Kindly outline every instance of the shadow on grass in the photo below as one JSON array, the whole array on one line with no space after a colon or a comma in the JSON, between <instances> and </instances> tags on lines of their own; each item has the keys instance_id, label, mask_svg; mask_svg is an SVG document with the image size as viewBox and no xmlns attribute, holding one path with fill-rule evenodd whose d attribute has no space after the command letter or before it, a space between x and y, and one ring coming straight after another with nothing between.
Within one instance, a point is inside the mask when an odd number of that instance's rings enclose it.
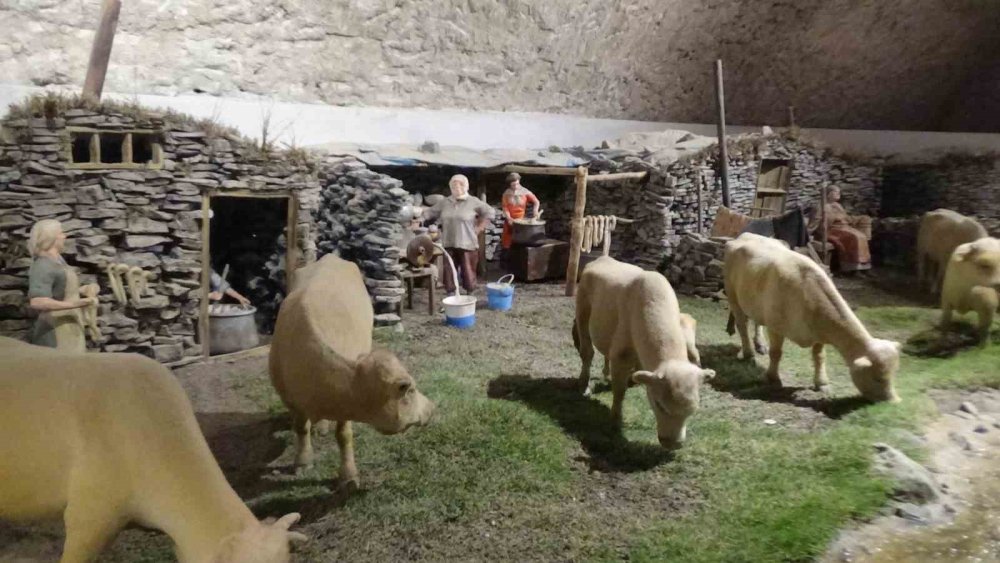
<instances>
[{"instance_id":1,"label":"shadow on grass","mask_svg":"<svg viewBox=\"0 0 1000 563\"><path fill-rule=\"evenodd\" d=\"M769 383L765 375L766 370L752 361L742 361L736 358L740 347L733 344L713 344L700 347L703 365L715 370L717 375L708 383L715 389L741 399L790 404L799 407L812 409L830 418L838 419L856 410L873 404L860 396L840 397L810 396L817 394L810 388L795 386L776 386Z\"/></svg>"},{"instance_id":2,"label":"shadow on grass","mask_svg":"<svg viewBox=\"0 0 1000 563\"><path fill-rule=\"evenodd\" d=\"M920 357L950 358L967 349L973 349L979 346L979 336L977 327L962 321L952 323L947 329L943 329L939 326L934 326L913 335L907 340L903 348L903 352L909 355ZM1000 331L993 330L990 335L990 343L1000 343Z\"/></svg>"},{"instance_id":3,"label":"shadow on grass","mask_svg":"<svg viewBox=\"0 0 1000 563\"><path fill-rule=\"evenodd\" d=\"M575 378L533 378L522 375L509 375L496 378L489 383L488 397L521 402L554 420L568 433L580 441L589 458L583 460L593 469L605 472L617 472L628 473L649 470L673 459L673 455L663 448L649 444L630 442L623 437L620 430L614 429L609 408L595 399L584 397L579 389Z\"/></svg>"}]
</instances>

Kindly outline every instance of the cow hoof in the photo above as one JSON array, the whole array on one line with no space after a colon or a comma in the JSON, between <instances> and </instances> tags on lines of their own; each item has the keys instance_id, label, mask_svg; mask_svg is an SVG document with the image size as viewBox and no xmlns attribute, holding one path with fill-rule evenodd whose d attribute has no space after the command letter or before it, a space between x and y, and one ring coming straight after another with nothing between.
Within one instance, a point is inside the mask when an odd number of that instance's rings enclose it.
<instances>
[{"instance_id":1,"label":"cow hoof","mask_svg":"<svg viewBox=\"0 0 1000 563\"><path fill-rule=\"evenodd\" d=\"M769 350L767 345L761 344L755 344L754 347L757 354L765 355L767 354Z\"/></svg>"},{"instance_id":2,"label":"cow hoof","mask_svg":"<svg viewBox=\"0 0 1000 563\"><path fill-rule=\"evenodd\" d=\"M301 477L307 472L313 469L313 464L299 464L295 465L294 471L295 475Z\"/></svg>"},{"instance_id":3,"label":"cow hoof","mask_svg":"<svg viewBox=\"0 0 1000 563\"><path fill-rule=\"evenodd\" d=\"M583 396L585 397L589 397L593 394L591 389L589 386L583 390Z\"/></svg>"},{"instance_id":4,"label":"cow hoof","mask_svg":"<svg viewBox=\"0 0 1000 563\"><path fill-rule=\"evenodd\" d=\"M360 488L358 477L348 478L350 479L339 478L336 484L336 493L343 495L350 495Z\"/></svg>"},{"instance_id":5,"label":"cow hoof","mask_svg":"<svg viewBox=\"0 0 1000 563\"><path fill-rule=\"evenodd\" d=\"M743 361L748 361L753 359L753 354L747 354L744 350L740 350L737 355L737 359Z\"/></svg>"},{"instance_id":6,"label":"cow hoof","mask_svg":"<svg viewBox=\"0 0 1000 563\"><path fill-rule=\"evenodd\" d=\"M825 395L828 395L832 393L832 388L830 384L823 384L814 386L814 390Z\"/></svg>"},{"instance_id":7,"label":"cow hoof","mask_svg":"<svg viewBox=\"0 0 1000 563\"><path fill-rule=\"evenodd\" d=\"M782 388L783 386L782 381L780 375L767 375L767 384L775 388Z\"/></svg>"}]
</instances>

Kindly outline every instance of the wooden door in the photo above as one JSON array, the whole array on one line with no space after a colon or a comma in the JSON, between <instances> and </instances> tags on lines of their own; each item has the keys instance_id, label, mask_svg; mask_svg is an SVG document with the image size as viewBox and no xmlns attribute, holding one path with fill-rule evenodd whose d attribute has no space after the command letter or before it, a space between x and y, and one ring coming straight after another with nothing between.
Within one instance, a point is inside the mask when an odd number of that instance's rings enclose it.
<instances>
[{"instance_id":1,"label":"wooden door","mask_svg":"<svg viewBox=\"0 0 1000 563\"><path fill-rule=\"evenodd\" d=\"M790 161L775 159L763 159L760 165L754 202L750 212L752 218L766 217L781 214L784 210L787 194L787 190L791 172Z\"/></svg>"}]
</instances>

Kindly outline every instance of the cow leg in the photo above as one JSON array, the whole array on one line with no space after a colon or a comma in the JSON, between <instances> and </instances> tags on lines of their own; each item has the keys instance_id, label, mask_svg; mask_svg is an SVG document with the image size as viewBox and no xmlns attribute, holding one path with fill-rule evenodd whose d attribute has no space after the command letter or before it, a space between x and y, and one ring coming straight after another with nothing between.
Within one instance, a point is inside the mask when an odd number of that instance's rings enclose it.
<instances>
[{"instance_id":1,"label":"cow leg","mask_svg":"<svg viewBox=\"0 0 1000 563\"><path fill-rule=\"evenodd\" d=\"M921 252L917 257L917 276L918 286L921 290L925 287L927 272L927 255Z\"/></svg>"},{"instance_id":2,"label":"cow leg","mask_svg":"<svg viewBox=\"0 0 1000 563\"><path fill-rule=\"evenodd\" d=\"M771 347L769 353L769 365L766 374L769 383L780 387L782 384L779 370L779 366L782 355L784 337L769 328L768 330Z\"/></svg>"},{"instance_id":3,"label":"cow leg","mask_svg":"<svg viewBox=\"0 0 1000 563\"><path fill-rule=\"evenodd\" d=\"M606 355L603 363L602 374L606 382L610 377L610 363Z\"/></svg>"},{"instance_id":4,"label":"cow leg","mask_svg":"<svg viewBox=\"0 0 1000 563\"><path fill-rule=\"evenodd\" d=\"M71 492L71 499L64 513L64 519L66 531L66 538L60 563L87 563L96 561L102 551L117 535L124 526L124 521L117 513L117 502L109 502L104 490L93 489L89 491L80 487Z\"/></svg>"},{"instance_id":5,"label":"cow leg","mask_svg":"<svg viewBox=\"0 0 1000 563\"><path fill-rule=\"evenodd\" d=\"M295 438L295 446L296 452L294 464L296 469L296 473L301 473L304 469L312 467L314 454L311 442L310 425L310 421L304 414L293 411L291 413Z\"/></svg>"},{"instance_id":6,"label":"cow leg","mask_svg":"<svg viewBox=\"0 0 1000 563\"><path fill-rule=\"evenodd\" d=\"M354 490L358 488L359 482L358 472L355 464L354 449L352 426L350 421L338 421L336 431L336 437L340 451L341 461L341 467L339 477L339 487L349 490Z\"/></svg>"},{"instance_id":7,"label":"cow leg","mask_svg":"<svg viewBox=\"0 0 1000 563\"><path fill-rule=\"evenodd\" d=\"M754 353L748 333L748 317L741 311L734 308L733 313L734 322L741 339L742 348L737 357L742 360L750 360L754 358Z\"/></svg>"},{"instance_id":8,"label":"cow leg","mask_svg":"<svg viewBox=\"0 0 1000 563\"><path fill-rule=\"evenodd\" d=\"M631 380L631 376L634 371L634 362L627 356L619 355L611 358L610 364L612 393L613 392L611 412L613 427L619 429L623 428L623 418L622 411L624 396Z\"/></svg>"},{"instance_id":9,"label":"cow leg","mask_svg":"<svg viewBox=\"0 0 1000 563\"><path fill-rule=\"evenodd\" d=\"M997 309L1000 304L997 291L991 288L987 288L979 286L972 290L975 309L977 313L979 322L978 327L979 345L985 348L989 343L990 331L994 318Z\"/></svg>"},{"instance_id":10,"label":"cow leg","mask_svg":"<svg viewBox=\"0 0 1000 563\"><path fill-rule=\"evenodd\" d=\"M587 322L579 318L575 321L573 329L574 341L578 350L581 360L581 370L578 383L579 387L583 392L584 396L590 396L592 391L590 383L590 371L594 355L594 348L590 337L589 330L580 330L580 326L587 326Z\"/></svg>"},{"instance_id":11,"label":"cow leg","mask_svg":"<svg viewBox=\"0 0 1000 563\"><path fill-rule=\"evenodd\" d=\"M815 390L826 393L830 391L830 386L829 381L825 367L825 355L824 344L819 343L812 345L812 354L814 369L814 386Z\"/></svg>"},{"instance_id":12,"label":"cow leg","mask_svg":"<svg viewBox=\"0 0 1000 563\"><path fill-rule=\"evenodd\" d=\"M942 303L942 307L941 328L945 330L950 328L952 323L952 311L953 309L951 303L944 301Z\"/></svg>"},{"instance_id":13,"label":"cow leg","mask_svg":"<svg viewBox=\"0 0 1000 563\"><path fill-rule=\"evenodd\" d=\"M755 322L755 328L753 342L756 353L761 354L768 354L768 346L763 337L763 329L760 324Z\"/></svg>"}]
</instances>

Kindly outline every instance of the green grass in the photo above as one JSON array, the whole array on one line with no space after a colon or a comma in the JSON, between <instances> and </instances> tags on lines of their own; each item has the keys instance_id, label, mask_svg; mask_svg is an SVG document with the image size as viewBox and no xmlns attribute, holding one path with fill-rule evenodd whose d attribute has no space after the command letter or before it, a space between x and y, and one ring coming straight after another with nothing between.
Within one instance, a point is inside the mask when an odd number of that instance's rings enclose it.
<instances>
[{"instance_id":1,"label":"green grass","mask_svg":"<svg viewBox=\"0 0 1000 563\"><path fill-rule=\"evenodd\" d=\"M302 476L283 476L262 488L238 490L259 516L276 516L295 509L305 515L301 528L313 539L297 550L302 561L377 560L605 560L727 562L809 561L822 553L837 531L855 519L868 519L886 504L891 485L871 472L872 442L888 442L918 457L923 454L901 436L922 426L936 412L926 390L937 387L1000 386L1000 347L962 347L948 354L904 355L896 384L903 403L873 405L859 401L841 358L831 349L826 356L833 397L811 391L811 360L807 350L787 344L782 369L785 389L776 391L765 386L762 367L736 360L736 340L723 332L727 314L724 304L682 298L682 309L699 319L699 345L704 363L719 374L702 388L701 408L690 421L686 446L672 455L657 446L654 419L643 392L635 387L626 394L623 433L610 429L610 391L602 384L593 398L583 398L572 385L580 365L569 335L573 303L545 288L519 294L516 309L508 314L480 311L476 329L465 333L441 327L439 321L409 322L406 334L379 334L377 341L397 351L439 411L431 425L396 436L383 436L363 425L355 425L357 460L363 488L346 498L334 492L331 480L340 464L333 436L316 438L317 466ZM861 308L858 315L875 336L899 339L914 353L925 352L933 337L937 311L907 307ZM276 410L266 375L258 373L241 383L240 393L254 398L263 413ZM290 445L290 432L282 431L276 438ZM600 377L598 360L591 377Z\"/></svg>"}]
</instances>

